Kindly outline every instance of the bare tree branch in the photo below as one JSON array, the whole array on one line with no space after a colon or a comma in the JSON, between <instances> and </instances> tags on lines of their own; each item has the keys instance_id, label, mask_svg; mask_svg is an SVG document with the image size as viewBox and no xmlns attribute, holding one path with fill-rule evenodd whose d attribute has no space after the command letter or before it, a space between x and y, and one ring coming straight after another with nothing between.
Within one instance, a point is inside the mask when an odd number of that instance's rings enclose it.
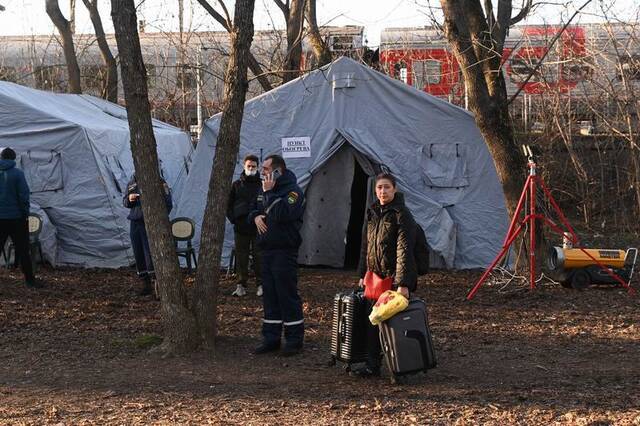
<instances>
[{"instance_id":1,"label":"bare tree branch","mask_svg":"<svg viewBox=\"0 0 640 426\"><path fill-rule=\"evenodd\" d=\"M504 43L509 29L512 10L512 0L499 0L498 5L497 23L492 30L492 37L496 45L496 51L502 54Z\"/></svg>"},{"instance_id":2,"label":"bare tree branch","mask_svg":"<svg viewBox=\"0 0 640 426\"><path fill-rule=\"evenodd\" d=\"M61 11L57 0L46 0L45 7L47 13L59 32L62 38L63 49L67 66L69 85L69 92L77 94L82 93L80 77L80 69L77 60L71 28L70 22L64 17Z\"/></svg>"},{"instance_id":3,"label":"bare tree branch","mask_svg":"<svg viewBox=\"0 0 640 426\"><path fill-rule=\"evenodd\" d=\"M229 28L232 27L232 20L228 10L223 0L217 0L218 2L221 6L225 14L227 25Z\"/></svg>"},{"instance_id":4,"label":"bare tree branch","mask_svg":"<svg viewBox=\"0 0 640 426\"><path fill-rule=\"evenodd\" d=\"M266 91L272 90L273 87L259 63L253 54L249 52L249 67L251 71L258 80L262 88ZM219 13L209 4L207 0L197 0L200 5L219 23L229 32L232 30L232 25Z\"/></svg>"},{"instance_id":5,"label":"bare tree branch","mask_svg":"<svg viewBox=\"0 0 640 426\"><path fill-rule=\"evenodd\" d=\"M225 30L230 31L231 27L224 17L219 13L209 4L207 0L196 0L213 18L225 28Z\"/></svg>"},{"instance_id":6,"label":"bare tree branch","mask_svg":"<svg viewBox=\"0 0 640 426\"><path fill-rule=\"evenodd\" d=\"M306 0L305 16L309 29L309 39L316 61L318 67L328 64L332 58L331 53L327 45L322 38L318 27L316 15L316 0Z\"/></svg>"},{"instance_id":7,"label":"bare tree branch","mask_svg":"<svg viewBox=\"0 0 640 426\"><path fill-rule=\"evenodd\" d=\"M515 17L511 18L510 23L511 26L515 25L521 21L528 15L532 8L533 4L532 0L522 0L524 1L522 9L520 11Z\"/></svg>"},{"instance_id":8,"label":"bare tree branch","mask_svg":"<svg viewBox=\"0 0 640 426\"><path fill-rule=\"evenodd\" d=\"M107 72L103 84L102 97L112 102L117 103L118 97L118 85L117 64L108 44L106 38L98 8L98 0L82 0L89 13L94 29L99 49Z\"/></svg>"},{"instance_id":9,"label":"bare tree branch","mask_svg":"<svg viewBox=\"0 0 640 426\"><path fill-rule=\"evenodd\" d=\"M577 9L563 27L554 37L549 44L546 50L534 68L529 74L522 84L521 83L518 89L514 95L509 99L508 104L510 104L515 100L522 90L523 88L535 74L543 64L546 57L555 43L564 32L573 20L592 0L587 0L581 7Z\"/></svg>"},{"instance_id":10,"label":"bare tree branch","mask_svg":"<svg viewBox=\"0 0 640 426\"><path fill-rule=\"evenodd\" d=\"M276 4L281 10L285 16L285 20L289 15L289 4L288 0L286 4L284 3L280 0L274 0L274 1Z\"/></svg>"},{"instance_id":11,"label":"bare tree branch","mask_svg":"<svg viewBox=\"0 0 640 426\"><path fill-rule=\"evenodd\" d=\"M492 0L484 0L484 7L487 20L489 29L492 30L495 24L495 16L494 16Z\"/></svg>"}]
</instances>

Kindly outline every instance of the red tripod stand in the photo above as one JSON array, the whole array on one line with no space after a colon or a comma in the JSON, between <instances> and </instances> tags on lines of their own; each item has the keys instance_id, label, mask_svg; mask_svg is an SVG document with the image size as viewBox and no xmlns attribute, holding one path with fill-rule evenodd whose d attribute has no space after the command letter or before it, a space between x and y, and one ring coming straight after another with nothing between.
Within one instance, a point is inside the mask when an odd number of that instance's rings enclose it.
<instances>
[{"instance_id":1,"label":"red tripod stand","mask_svg":"<svg viewBox=\"0 0 640 426\"><path fill-rule=\"evenodd\" d=\"M494 260L468 294L466 300L471 300L496 266L504 257L518 236L529 225L529 277L531 290L535 289L535 279L536 271L535 266L536 220L540 220L560 235L567 238L596 264L618 282L633 295L634 291L630 285L595 258L583 248L577 246L579 242L578 237L543 181L536 173L536 165L530 146L523 146L523 150L528 158L529 173L525 183L501 250ZM544 195L551 205L558 217L564 230L550 219L542 214L536 213L536 201L537 185L543 190ZM524 218L520 219L521 213L525 212ZM528 214L524 205L528 205Z\"/></svg>"}]
</instances>

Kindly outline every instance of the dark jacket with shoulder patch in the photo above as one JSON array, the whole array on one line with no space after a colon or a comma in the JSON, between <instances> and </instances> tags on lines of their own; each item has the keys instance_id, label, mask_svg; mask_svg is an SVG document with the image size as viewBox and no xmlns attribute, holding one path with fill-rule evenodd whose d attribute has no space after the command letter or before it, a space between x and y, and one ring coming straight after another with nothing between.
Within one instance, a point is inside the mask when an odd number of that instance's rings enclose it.
<instances>
[{"instance_id":1,"label":"dark jacket with shoulder patch","mask_svg":"<svg viewBox=\"0 0 640 426\"><path fill-rule=\"evenodd\" d=\"M255 227L248 223L247 218L252 208L256 205L258 195L261 190L261 181L259 175L251 176L247 176L243 171L239 179L233 182L228 201L226 216L230 222L234 225L234 230L239 233L245 235L255 235L256 231Z\"/></svg>"},{"instance_id":2,"label":"dark jacket with shoulder patch","mask_svg":"<svg viewBox=\"0 0 640 426\"><path fill-rule=\"evenodd\" d=\"M416 228L414 219L411 213L405 205L403 194L398 192L391 203L383 206L377 201L367 210L367 225L363 234L358 272L362 278L368 269L383 278L394 276L394 286L405 286L411 291L415 290L417 283L417 276L415 260L413 250L416 238L415 230Z\"/></svg>"},{"instance_id":3,"label":"dark jacket with shoulder patch","mask_svg":"<svg viewBox=\"0 0 640 426\"><path fill-rule=\"evenodd\" d=\"M276 181L274 188L270 191L262 192L258 197L255 207L248 217L248 222L255 228L254 218L259 215L266 215L267 233L257 235L257 245L264 250L279 250L298 249L302 241L300 233L305 206L305 199L303 191L297 184L297 179L294 173L287 169Z\"/></svg>"}]
</instances>

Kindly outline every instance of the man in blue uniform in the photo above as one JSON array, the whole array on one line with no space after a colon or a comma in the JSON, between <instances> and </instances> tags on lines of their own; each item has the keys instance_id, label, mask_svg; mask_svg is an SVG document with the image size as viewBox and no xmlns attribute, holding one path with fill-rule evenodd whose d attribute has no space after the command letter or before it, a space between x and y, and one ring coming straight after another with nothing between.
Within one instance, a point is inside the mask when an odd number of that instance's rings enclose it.
<instances>
[{"instance_id":1,"label":"man in blue uniform","mask_svg":"<svg viewBox=\"0 0 640 426\"><path fill-rule=\"evenodd\" d=\"M297 264L298 250L301 243L300 231L305 204L304 195L297 183L296 175L286 168L285 160L280 155L271 155L264 160L262 172L263 178L262 193L258 198L256 209L250 213L248 220L255 224L258 232L257 244L262 251L262 272L264 317L262 329L263 343L254 350L254 354L263 354L279 350L281 345L281 335L284 327L285 345L281 353L284 357L299 354L303 348L304 324L302 302L297 290Z\"/></svg>"},{"instance_id":2,"label":"man in blue uniform","mask_svg":"<svg viewBox=\"0 0 640 426\"><path fill-rule=\"evenodd\" d=\"M140 191L134 174L127 186L127 193L123 199L123 206L130 209L130 211L127 217L130 221L130 236L135 259L138 277L143 281L143 287L139 294L142 296L150 295L153 291L151 281L154 276L154 269L143 215ZM164 179L162 183L165 197L165 201L168 213L171 211L173 204L170 190Z\"/></svg>"}]
</instances>

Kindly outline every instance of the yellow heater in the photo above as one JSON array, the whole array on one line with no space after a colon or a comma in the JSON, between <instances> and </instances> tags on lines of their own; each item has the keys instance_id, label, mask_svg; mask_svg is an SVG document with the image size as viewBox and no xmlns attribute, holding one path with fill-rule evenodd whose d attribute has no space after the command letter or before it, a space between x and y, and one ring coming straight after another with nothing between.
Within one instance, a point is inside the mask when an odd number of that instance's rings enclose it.
<instances>
[{"instance_id":1,"label":"yellow heater","mask_svg":"<svg viewBox=\"0 0 640 426\"><path fill-rule=\"evenodd\" d=\"M626 253L624 250L612 249L582 249L569 248L553 247L549 259L549 267L552 271L576 269L582 268L597 264L589 255L602 264L614 268L624 268ZM585 251L589 254L588 256Z\"/></svg>"}]
</instances>

